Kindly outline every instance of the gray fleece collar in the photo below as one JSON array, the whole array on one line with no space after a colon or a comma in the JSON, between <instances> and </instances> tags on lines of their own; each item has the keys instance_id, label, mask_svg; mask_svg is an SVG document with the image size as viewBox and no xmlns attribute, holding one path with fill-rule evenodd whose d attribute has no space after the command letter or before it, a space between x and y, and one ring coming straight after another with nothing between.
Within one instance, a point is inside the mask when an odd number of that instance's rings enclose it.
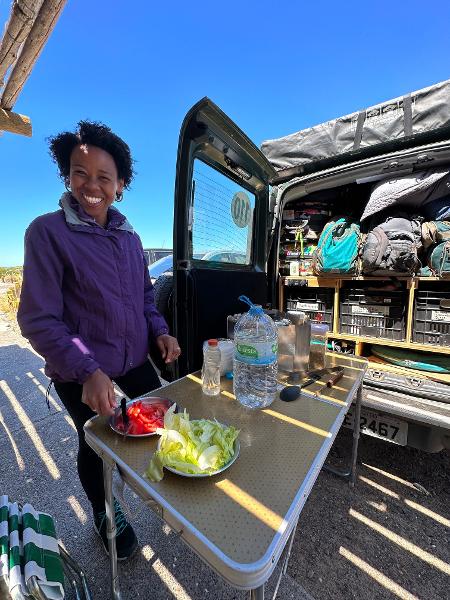
<instances>
[{"instance_id":1,"label":"gray fleece collar","mask_svg":"<svg viewBox=\"0 0 450 600\"><path fill-rule=\"evenodd\" d=\"M59 205L64 212L65 218L67 223L72 225L89 227L96 224L94 219L93 219L87 214L73 197L70 192L64 192L59 201ZM123 230L133 233L134 229L124 215L114 207L110 206L107 212L112 211L109 216L109 222L110 228Z\"/></svg>"}]
</instances>

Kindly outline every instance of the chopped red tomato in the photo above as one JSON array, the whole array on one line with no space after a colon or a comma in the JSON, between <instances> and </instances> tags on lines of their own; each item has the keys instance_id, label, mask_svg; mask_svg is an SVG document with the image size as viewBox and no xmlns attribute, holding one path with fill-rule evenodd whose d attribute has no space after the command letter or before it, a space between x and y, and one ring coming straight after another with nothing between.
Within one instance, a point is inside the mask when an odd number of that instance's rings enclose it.
<instances>
[{"instance_id":1,"label":"chopped red tomato","mask_svg":"<svg viewBox=\"0 0 450 600\"><path fill-rule=\"evenodd\" d=\"M149 404L138 400L127 409L127 414L129 418L130 425L129 423L128 433L132 435L140 435L154 432L158 428L162 428L164 425L164 416L169 407L167 404L161 402L157 402ZM117 428L122 431L124 431L123 421L120 420L117 424Z\"/></svg>"}]
</instances>

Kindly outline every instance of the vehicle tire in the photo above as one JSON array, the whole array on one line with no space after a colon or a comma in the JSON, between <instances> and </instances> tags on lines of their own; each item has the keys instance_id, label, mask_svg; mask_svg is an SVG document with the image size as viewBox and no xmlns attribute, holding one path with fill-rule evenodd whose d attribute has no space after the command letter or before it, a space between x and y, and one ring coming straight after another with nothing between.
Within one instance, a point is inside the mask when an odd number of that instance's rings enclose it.
<instances>
[{"instance_id":1,"label":"vehicle tire","mask_svg":"<svg viewBox=\"0 0 450 600\"><path fill-rule=\"evenodd\" d=\"M155 305L158 311L165 319L170 329L171 334L173 331L173 311L172 302L173 280L173 273L168 272L160 275L154 282L154 293ZM162 378L168 381L172 381L175 379L173 365L165 363L162 359L160 353L155 344L151 344L150 354L155 364L160 371Z\"/></svg>"},{"instance_id":2,"label":"vehicle tire","mask_svg":"<svg viewBox=\"0 0 450 600\"><path fill-rule=\"evenodd\" d=\"M173 272L162 273L155 281L154 286L154 291L155 305L158 311L166 320L169 326L172 327L172 316L169 304L173 289Z\"/></svg>"}]
</instances>

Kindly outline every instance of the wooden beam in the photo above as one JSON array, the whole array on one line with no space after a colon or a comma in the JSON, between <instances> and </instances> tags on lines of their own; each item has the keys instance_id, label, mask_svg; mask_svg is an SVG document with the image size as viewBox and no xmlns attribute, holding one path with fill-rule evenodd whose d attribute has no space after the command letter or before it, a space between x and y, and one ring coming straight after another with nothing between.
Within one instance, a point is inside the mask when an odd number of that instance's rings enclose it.
<instances>
[{"instance_id":1,"label":"wooden beam","mask_svg":"<svg viewBox=\"0 0 450 600\"><path fill-rule=\"evenodd\" d=\"M0 87L2 87L4 82L4 78L8 69L15 61L21 46L30 32L33 23L42 2L41 0L14 0L9 20L6 26L0 45Z\"/></svg>"},{"instance_id":2,"label":"wooden beam","mask_svg":"<svg viewBox=\"0 0 450 600\"><path fill-rule=\"evenodd\" d=\"M29 117L0 108L0 131L5 131L22 135L29 137L33 136L32 135L32 127L31 122Z\"/></svg>"},{"instance_id":3,"label":"wooden beam","mask_svg":"<svg viewBox=\"0 0 450 600\"><path fill-rule=\"evenodd\" d=\"M0 105L7 110L11 110L25 82L29 76L36 61L56 23L62 11L67 0L43 0L42 5L30 31L24 43L19 56L9 76L0 100Z\"/></svg>"}]
</instances>

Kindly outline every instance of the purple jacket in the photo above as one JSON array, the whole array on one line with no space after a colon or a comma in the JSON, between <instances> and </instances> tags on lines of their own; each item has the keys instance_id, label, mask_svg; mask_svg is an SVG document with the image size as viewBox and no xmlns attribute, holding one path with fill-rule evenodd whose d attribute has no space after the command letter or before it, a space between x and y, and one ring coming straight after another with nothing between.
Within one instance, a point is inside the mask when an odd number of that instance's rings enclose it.
<instances>
[{"instance_id":1,"label":"purple jacket","mask_svg":"<svg viewBox=\"0 0 450 600\"><path fill-rule=\"evenodd\" d=\"M18 314L18 321L23 335L46 361L45 371L48 377L60 382L74 381L81 384L99 367L111 378L124 374L131 369L144 363L147 357L150 339L169 332L168 326L155 307L153 290L140 239L124 216L114 208L109 208L107 228L99 227L70 194L66 192L60 200L61 210L38 217L30 225L25 234L25 255L22 290Z\"/></svg>"}]
</instances>

